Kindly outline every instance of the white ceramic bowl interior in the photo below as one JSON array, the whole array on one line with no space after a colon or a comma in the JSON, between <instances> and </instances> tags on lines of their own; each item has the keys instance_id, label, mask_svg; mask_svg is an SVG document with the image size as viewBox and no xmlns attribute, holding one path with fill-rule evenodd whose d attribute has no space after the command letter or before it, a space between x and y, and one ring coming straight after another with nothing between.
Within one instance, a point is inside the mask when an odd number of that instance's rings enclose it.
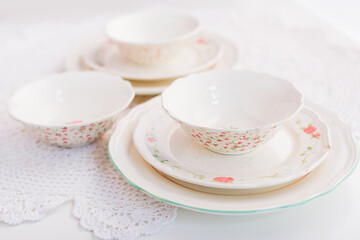
<instances>
[{"instance_id":1,"label":"white ceramic bowl interior","mask_svg":"<svg viewBox=\"0 0 360 240\"><path fill-rule=\"evenodd\" d=\"M56 126L62 126L75 121L82 121L82 124L97 121L103 118L107 118L119 112L128 106L134 97L134 92L129 82L123 80L119 77L100 72L90 71L84 72L68 72L49 76L40 80L27 84L13 94L8 103L9 111L12 117L25 123L37 125Z\"/></svg>"},{"instance_id":2,"label":"white ceramic bowl interior","mask_svg":"<svg viewBox=\"0 0 360 240\"><path fill-rule=\"evenodd\" d=\"M142 45L153 44L162 44L182 40L199 32L200 28L199 20L189 15L182 13L163 11L152 11L154 12L139 13L137 14L125 15L109 21L105 28L105 32L109 38L117 42L129 44L138 44Z\"/></svg>"},{"instance_id":3,"label":"white ceramic bowl interior","mask_svg":"<svg viewBox=\"0 0 360 240\"><path fill-rule=\"evenodd\" d=\"M110 129L119 113L129 105L134 97L134 90L129 82L122 80L123 78L100 72L88 71L86 72L69 72L49 76L37 81L29 83L14 93L8 102L8 107L9 113L12 117L28 126L36 136L44 141L57 146L68 147L74 147L89 144L97 139Z\"/></svg>"},{"instance_id":4,"label":"white ceramic bowl interior","mask_svg":"<svg viewBox=\"0 0 360 240\"><path fill-rule=\"evenodd\" d=\"M191 75L177 80L168 88L162 94L163 107L171 116L182 122L186 122L190 125L209 128L229 130L229 129L240 130L245 130L265 127L281 123L292 117L299 111L303 104L303 96L290 82L264 74L247 71L229 70L215 70L203 73Z\"/></svg>"},{"instance_id":5,"label":"white ceramic bowl interior","mask_svg":"<svg viewBox=\"0 0 360 240\"><path fill-rule=\"evenodd\" d=\"M190 75L176 80L162 93L162 101L163 107L168 113L172 117L181 124L182 128L198 143L210 150L224 154L240 154L249 152L268 141L277 134L280 126L294 117L301 109L303 105L303 96L290 82L264 74L247 71L229 70L214 70L203 73Z\"/></svg>"}]
</instances>

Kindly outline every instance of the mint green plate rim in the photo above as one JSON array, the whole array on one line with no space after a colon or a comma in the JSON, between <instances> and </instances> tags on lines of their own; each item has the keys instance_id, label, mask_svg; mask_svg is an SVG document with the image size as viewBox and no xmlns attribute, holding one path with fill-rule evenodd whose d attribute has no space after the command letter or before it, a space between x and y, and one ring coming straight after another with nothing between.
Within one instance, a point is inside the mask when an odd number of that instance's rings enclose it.
<instances>
[{"instance_id":1,"label":"mint green plate rim","mask_svg":"<svg viewBox=\"0 0 360 240\"><path fill-rule=\"evenodd\" d=\"M124 178L129 184L138 189L153 197L154 198L167 203L180 207L192 210L211 213L226 214L242 214L261 213L279 210L303 205L311 201L330 193L335 189L349 177L354 171L359 163L360 155L359 151L360 149L356 140L353 138L356 145L357 151L357 158L355 163L349 173L344 177L334 186L330 189L324 192L310 198L304 201L272 208L255 210L243 211L229 211L213 210L194 207L179 203L166 199L157 196L145 190L134 183L125 176L117 166L114 161L110 153L109 146L110 142L109 140L108 147L108 153L110 161L117 170Z\"/></svg>"}]
</instances>

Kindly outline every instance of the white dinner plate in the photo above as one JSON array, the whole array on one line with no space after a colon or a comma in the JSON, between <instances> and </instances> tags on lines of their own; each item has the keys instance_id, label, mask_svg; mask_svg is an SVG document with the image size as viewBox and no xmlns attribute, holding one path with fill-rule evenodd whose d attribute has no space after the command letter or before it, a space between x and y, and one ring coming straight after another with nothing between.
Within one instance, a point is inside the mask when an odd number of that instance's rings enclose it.
<instances>
[{"instance_id":1,"label":"white dinner plate","mask_svg":"<svg viewBox=\"0 0 360 240\"><path fill-rule=\"evenodd\" d=\"M162 201L181 207L193 210L211 213L224 214L244 214L266 212L297 206L308 202L330 192L337 186L346 179L355 168L358 161L358 150L353 136L349 127L343 124L336 115L322 108L310 103L306 103L306 106L315 111L328 126L331 136L332 148L326 160L318 167L301 180L290 186L272 192L249 195L233 196L228 196L206 193L190 189L170 181L157 172L152 166L145 161L137 151L132 140L132 135L140 117L155 105L160 103L160 98L158 97L136 107L126 116L119 121L118 125L109 142L108 150L111 161L116 168L125 178L131 185Z\"/></svg>"},{"instance_id":2,"label":"white dinner plate","mask_svg":"<svg viewBox=\"0 0 360 240\"><path fill-rule=\"evenodd\" d=\"M328 128L311 109L305 108L292 120L284 125L278 134L268 143L253 152L241 155L226 155L215 153L206 149L192 140L180 126L162 108L160 103L149 109L147 114L141 116L133 135L134 142L138 151L148 163L158 170L174 178L187 182L208 187L227 189L229 194L247 194L273 190L293 181L304 176L317 167L323 161L330 151L330 144ZM222 189L223 194L227 193Z\"/></svg>"}]
</instances>

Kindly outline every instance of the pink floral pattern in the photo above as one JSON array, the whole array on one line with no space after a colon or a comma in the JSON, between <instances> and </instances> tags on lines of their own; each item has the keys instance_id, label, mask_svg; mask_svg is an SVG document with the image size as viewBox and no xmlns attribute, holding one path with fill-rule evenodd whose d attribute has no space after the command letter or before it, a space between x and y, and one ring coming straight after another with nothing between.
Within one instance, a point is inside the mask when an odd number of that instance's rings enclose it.
<instances>
[{"instance_id":1,"label":"pink floral pattern","mask_svg":"<svg viewBox=\"0 0 360 240\"><path fill-rule=\"evenodd\" d=\"M264 131L257 130L253 131L242 132L224 131L211 131L207 129L203 128L190 128L186 125L182 124L183 129L198 143L202 145L208 149L212 151L227 154L233 154L246 153L251 151L269 140L279 131L279 127L275 126L271 128Z\"/></svg>"},{"instance_id":2,"label":"pink floral pattern","mask_svg":"<svg viewBox=\"0 0 360 240\"><path fill-rule=\"evenodd\" d=\"M205 39L201 38L200 37L197 41L198 44L207 44L208 43Z\"/></svg>"},{"instance_id":3,"label":"pink floral pattern","mask_svg":"<svg viewBox=\"0 0 360 240\"><path fill-rule=\"evenodd\" d=\"M118 48L119 48L122 55L136 63L141 64L146 64L163 63L168 61L174 58L184 44L184 43L175 42L161 45L151 45L145 46L125 44L121 43L117 43Z\"/></svg>"},{"instance_id":4,"label":"pink floral pattern","mask_svg":"<svg viewBox=\"0 0 360 240\"><path fill-rule=\"evenodd\" d=\"M308 127L303 129L303 131L307 134L311 134L315 132L316 130L316 128L314 126L310 125Z\"/></svg>"},{"instance_id":5,"label":"pink floral pattern","mask_svg":"<svg viewBox=\"0 0 360 240\"><path fill-rule=\"evenodd\" d=\"M308 127L301 127L301 121L300 119L296 121L296 124L299 125L301 130L306 134L310 135L312 140L316 140L314 141L312 141L312 145L309 145L304 152L300 154L300 157L303 157L302 162L302 164L304 164L308 161L308 157L313 153L313 150L316 146L317 145L321 135L318 131L316 127L311 124L311 123L306 126Z\"/></svg>"},{"instance_id":6,"label":"pink floral pattern","mask_svg":"<svg viewBox=\"0 0 360 240\"><path fill-rule=\"evenodd\" d=\"M314 138L318 138L317 139L321 136L319 132L317 132L317 128L313 126L310 123L306 128L302 127L301 129L307 134L311 135L313 139Z\"/></svg>"},{"instance_id":7,"label":"pink floral pattern","mask_svg":"<svg viewBox=\"0 0 360 240\"><path fill-rule=\"evenodd\" d=\"M69 126L61 127L50 128L42 127L35 127L33 128L39 137L43 140L50 143L58 146L67 147L81 146L90 143L94 141L101 136L108 130L109 130L112 125L114 121L111 119L102 121L89 124L71 126L76 123L69 124Z\"/></svg>"},{"instance_id":8,"label":"pink floral pattern","mask_svg":"<svg viewBox=\"0 0 360 240\"><path fill-rule=\"evenodd\" d=\"M190 132L195 140L205 145L211 146L211 144L216 145L215 147L223 147L221 148L227 147L227 151L232 151L229 149L234 149L234 151L240 150L244 148L248 151L257 146L265 141L270 139L271 135L275 135L278 130L279 132L279 127L272 127L261 134L258 132L249 132L238 134L231 133L232 135L224 131L219 133L213 132L206 132L203 128L201 131L190 128L185 130ZM145 140L152 150L152 156L161 163L171 166L172 168L190 175L195 179L208 182L214 182L228 184L234 184L248 179L225 176L210 176L192 171L167 158L167 155L157 148L158 141L154 127L145 133ZM317 145L321 140L319 130L310 123L305 127L301 127L301 118L293 122L297 125L296 129L300 129L299 134L305 134L310 136L309 144L299 152L298 168L307 163L309 157L318 150ZM288 169L284 172L277 172L271 175L261 176L263 178L278 178L290 173L297 169ZM204 143L204 140L210 138L210 139Z\"/></svg>"},{"instance_id":9,"label":"pink floral pattern","mask_svg":"<svg viewBox=\"0 0 360 240\"><path fill-rule=\"evenodd\" d=\"M215 177L213 180L217 182L224 183L229 183L235 180L233 179L235 178L229 177Z\"/></svg>"}]
</instances>

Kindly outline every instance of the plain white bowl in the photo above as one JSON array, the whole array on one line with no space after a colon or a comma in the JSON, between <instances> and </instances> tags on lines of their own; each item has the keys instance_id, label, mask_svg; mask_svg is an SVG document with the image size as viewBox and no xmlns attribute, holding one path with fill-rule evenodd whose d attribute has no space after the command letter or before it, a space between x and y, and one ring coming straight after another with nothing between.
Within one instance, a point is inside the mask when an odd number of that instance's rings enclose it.
<instances>
[{"instance_id":1,"label":"plain white bowl","mask_svg":"<svg viewBox=\"0 0 360 240\"><path fill-rule=\"evenodd\" d=\"M164 11L153 11L151 12L141 13L121 16L108 22L105 28L106 35L117 44L122 54L128 58L140 64L154 64L163 63L174 58L179 51L186 45L188 40L195 36L200 30L200 24L197 19L184 13L180 13Z\"/></svg>"},{"instance_id":2,"label":"plain white bowl","mask_svg":"<svg viewBox=\"0 0 360 240\"><path fill-rule=\"evenodd\" d=\"M215 152L226 154L237 154L246 153L256 148L271 139L278 131L280 126L294 117L301 109L303 105L303 95L288 81L265 74L248 71L230 70L214 70L203 73L195 74L175 80L162 94L162 105L169 115L181 124L182 128L198 143Z\"/></svg>"},{"instance_id":3,"label":"plain white bowl","mask_svg":"<svg viewBox=\"0 0 360 240\"><path fill-rule=\"evenodd\" d=\"M44 78L27 84L15 92L8 101L8 109L10 116L19 121L32 128L39 137L48 142L59 146L70 147L85 145L94 141L108 130L112 125L118 114L130 104L135 95L131 84L120 77L100 72L92 71L84 71L80 72L69 72L52 75Z\"/></svg>"}]
</instances>

